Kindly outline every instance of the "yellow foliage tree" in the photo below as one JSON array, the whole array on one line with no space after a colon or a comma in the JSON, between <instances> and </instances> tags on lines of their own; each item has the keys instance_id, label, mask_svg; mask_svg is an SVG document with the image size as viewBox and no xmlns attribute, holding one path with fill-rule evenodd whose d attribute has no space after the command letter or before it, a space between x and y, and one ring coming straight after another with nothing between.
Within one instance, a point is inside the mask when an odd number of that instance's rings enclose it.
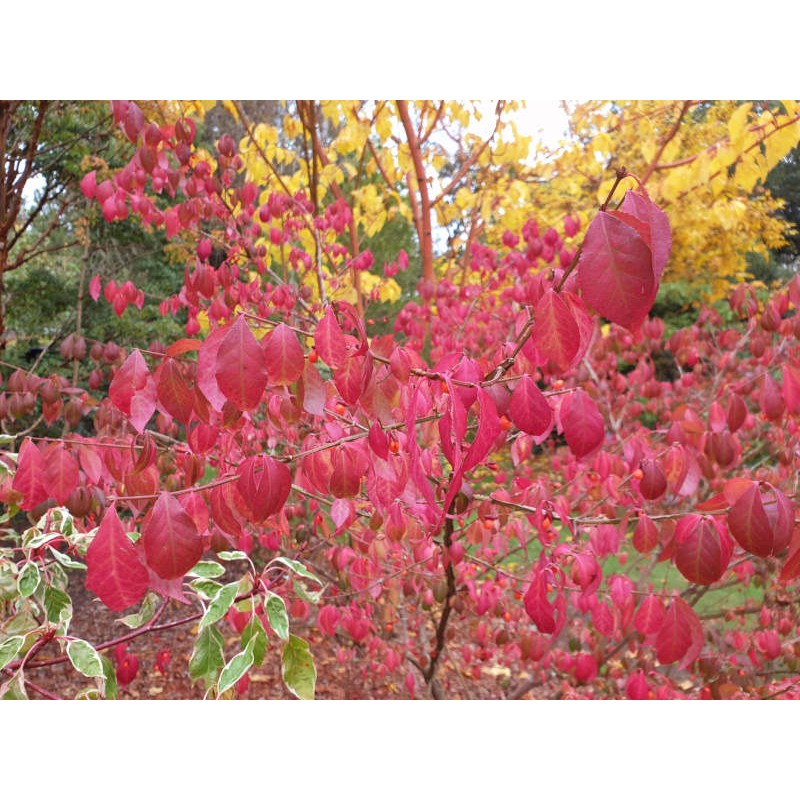
<instances>
[{"instance_id":1,"label":"yellow foliage tree","mask_svg":"<svg viewBox=\"0 0 800 800\"><path fill-rule=\"evenodd\" d=\"M673 230L673 248L664 279L668 281L686 281L711 300L724 296L731 282L747 278L747 253L766 254L784 243L789 224L774 214L783 204L763 188L770 170L800 142L800 106L795 100L769 104L686 101L595 101L570 107L570 136L560 153L541 167L534 168L538 186L528 200L553 220L575 210L581 198L592 197L602 204L614 180L616 169L623 167L636 178L627 178L621 188L632 188L638 181L668 214Z\"/></svg>"},{"instance_id":2,"label":"yellow foliage tree","mask_svg":"<svg viewBox=\"0 0 800 800\"><path fill-rule=\"evenodd\" d=\"M399 214L413 224L419 241L423 278L433 284L443 276L466 279L470 245L478 239L497 245L506 229L518 234L528 217L560 229L567 214L580 217L585 226L595 207L605 200L619 167L636 176L624 179L622 190L640 184L669 215L673 230L673 249L664 280L687 282L708 300L722 296L731 283L747 277L747 253L766 253L783 245L789 224L775 214L782 204L763 188L768 173L800 140L800 104L793 101L778 103L678 101L594 101L568 106L570 133L556 153L538 149L536 159L530 158L530 139L519 134L512 116L522 103L400 101L285 101L279 123L248 118L236 101L221 103L245 130L238 145L244 178L257 186L263 203L271 192L305 193L316 211L336 200L345 204L353 215L346 234L348 255L338 263L325 263L321 238L334 233L316 231L309 215L306 235L309 252L317 253L316 296L348 298L360 308L365 296L393 299L400 293L396 283L379 275L380 264L369 273L351 266L387 222ZM152 104L149 111L169 123L187 111L201 118L214 104L196 101ZM264 224L263 243L273 263L280 264L284 255Z\"/></svg>"}]
</instances>

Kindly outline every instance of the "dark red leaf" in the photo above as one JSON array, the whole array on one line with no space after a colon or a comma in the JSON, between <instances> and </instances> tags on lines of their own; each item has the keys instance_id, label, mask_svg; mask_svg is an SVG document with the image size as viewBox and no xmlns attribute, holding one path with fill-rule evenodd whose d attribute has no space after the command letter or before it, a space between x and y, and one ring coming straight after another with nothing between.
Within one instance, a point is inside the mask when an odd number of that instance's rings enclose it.
<instances>
[{"instance_id":1,"label":"dark red leaf","mask_svg":"<svg viewBox=\"0 0 800 800\"><path fill-rule=\"evenodd\" d=\"M240 315L228 329L226 334L220 343L217 353L215 375L220 391L235 408L244 411L257 407L261 401L267 382L267 374L265 354L246 322L244 316Z\"/></svg>"},{"instance_id":2,"label":"dark red leaf","mask_svg":"<svg viewBox=\"0 0 800 800\"><path fill-rule=\"evenodd\" d=\"M114 611L121 611L139 602L146 592L148 585L148 571L139 559L134 545L127 536L118 517L115 506L111 505L106 510L95 536L86 553L87 576L86 587L98 596L107 607Z\"/></svg>"},{"instance_id":3,"label":"dark red leaf","mask_svg":"<svg viewBox=\"0 0 800 800\"><path fill-rule=\"evenodd\" d=\"M689 581L703 585L709 585L720 579L728 566L733 548L733 543L724 527L719 521L712 518L691 514L680 519L677 524L675 535L675 562L678 569Z\"/></svg>"},{"instance_id":4,"label":"dark red leaf","mask_svg":"<svg viewBox=\"0 0 800 800\"><path fill-rule=\"evenodd\" d=\"M262 522L282 509L291 490L292 477L289 468L283 463L269 456L263 455L247 458L238 470L240 477L236 487L246 504L249 518L254 522Z\"/></svg>"},{"instance_id":5,"label":"dark red leaf","mask_svg":"<svg viewBox=\"0 0 800 800\"><path fill-rule=\"evenodd\" d=\"M658 632L656 642L656 653L659 661L665 665L679 661L686 655L693 642L691 615L695 614L684 601L676 597L671 603L664 616L662 624Z\"/></svg>"},{"instance_id":6,"label":"dark red leaf","mask_svg":"<svg viewBox=\"0 0 800 800\"><path fill-rule=\"evenodd\" d=\"M192 518L185 510L177 498L166 492L162 492L142 526L142 539L147 563L158 576L167 580L181 577L199 561L204 549L203 541Z\"/></svg>"},{"instance_id":7,"label":"dark red leaf","mask_svg":"<svg viewBox=\"0 0 800 800\"><path fill-rule=\"evenodd\" d=\"M650 248L635 229L621 220L601 210L588 227L577 269L579 283L583 297L590 306L611 321L630 329L637 329L647 316L655 298L657 285Z\"/></svg>"}]
</instances>

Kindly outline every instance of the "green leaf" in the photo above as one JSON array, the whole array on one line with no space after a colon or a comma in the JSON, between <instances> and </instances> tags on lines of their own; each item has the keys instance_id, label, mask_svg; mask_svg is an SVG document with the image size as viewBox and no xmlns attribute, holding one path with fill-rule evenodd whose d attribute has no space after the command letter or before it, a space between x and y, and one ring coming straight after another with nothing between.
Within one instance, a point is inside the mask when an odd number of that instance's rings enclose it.
<instances>
[{"instance_id":1,"label":"green leaf","mask_svg":"<svg viewBox=\"0 0 800 800\"><path fill-rule=\"evenodd\" d=\"M71 662L76 669L84 675L91 678L102 678L104 674L103 666L101 658L99 654L92 645L85 641L80 639L73 639L67 645L67 654Z\"/></svg>"},{"instance_id":2,"label":"green leaf","mask_svg":"<svg viewBox=\"0 0 800 800\"><path fill-rule=\"evenodd\" d=\"M11 662L17 655L23 646L25 639L21 636L11 636L0 644L0 670Z\"/></svg>"},{"instance_id":3,"label":"green leaf","mask_svg":"<svg viewBox=\"0 0 800 800\"><path fill-rule=\"evenodd\" d=\"M23 700L28 698L25 688L23 671L20 669L7 681L0 685L0 700Z\"/></svg>"},{"instance_id":4,"label":"green leaf","mask_svg":"<svg viewBox=\"0 0 800 800\"><path fill-rule=\"evenodd\" d=\"M144 625L152 619L158 607L158 596L152 592L148 592L142 601L139 611L119 619L117 621L132 629L138 628Z\"/></svg>"},{"instance_id":5,"label":"green leaf","mask_svg":"<svg viewBox=\"0 0 800 800\"><path fill-rule=\"evenodd\" d=\"M199 624L199 629L202 630L220 620L225 615L237 596L239 589L238 580L236 583L228 584L221 587L214 596Z\"/></svg>"},{"instance_id":6,"label":"green leaf","mask_svg":"<svg viewBox=\"0 0 800 800\"><path fill-rule=\"evenodd\" d=\"M71 621L72 615L72 605L70 597L63 591L47 585L44 590L43 602L47 619L50 622L57 625L63 622L67 622Z\"/></svg>"},{"instance_id":7,"label":"green leaf","mask_svg":"<svg viewBox=\"0 0 800 800\"><path fill-rule=\"evenodd\" d=\"M281 639L286 640L289 636L289 619L285 603L282 597L271 592L266 593L264 604L270 626Z\"/></svg>"},{"instance_id":8,"label":"green leaf","mask_svg":"<svg viewBox=\"0 0 800 800\"><path fill-rule=\"evenodd\" d=\"M39 584L41 578L37 565L33 562L27 562L22 568L18 576L18 588L19 594L23 597L29 597L34 593Z\"/></svg>"},{"instance_id":9,"label":"green leaf","mask_svg":"<svg viewBox=\"0 0 800 800\"><path fill-rule=\"evenodd\" d=\"M316 671L313 658L310 652L308 643L297 636L290 635L289 640L284 645L282 657L282 677L288 689L299 699L313 700L314 696L316 677Z\"/></svg>"},{"instance_id":10,"label":"green leaf","mask_svg":"<svg viewBox=\"0 0 800 800\"><path fill-rule=\"evenodd\" d=\"M217 688L219 694L221 694L231 687L253 666L254 660L254 651L255 643L253 639L244 650L234 656L223 669L220 675Z\"/></svg>"},{"instance_id":11,"label":"green leaf","mask_svg":"<svg viewBox=\"0 0 800 800\"><path fill-rule=\"evenodd\" d=\"M225 567L217 562L211 561L199 561L187 574L187 576L199 578L216 578L222 576L225 572Z\"/></svg>"},{"instance_id":12,"label":"green leaf","mask_svg":"<svg viewBox=\"0 0 800 800\"><path fill-rule=\"evenodd\" d=\"M242 632L241 641L242 647L246 647L253 643L253 653L255 666L260 666L268 649L268 638L263 624L257 615L253 615Z\"/></svg>"},{"instance_id":13,"label":"green leaf","mask_svg":"<svg viewBox=\"0 0 800 800\"><path fill-rule=\"evenodd\" d=\"M204 578L198 578L193 580L189 584L196 593L203 599L210 600L216 596L222 586L219 582Z\"/></svg>"},{"instance_id":14,"label":"green leaf","mask_svg":"<svg viewBox=\"0 0 800 800\"><path fill-rule=\"evenodd\" d=\"M309 571L301 562L280 556L273 559L271 563L281 563L297 574L303 577L311 580L322 586L324 585L322 580Z\"/></svg>"},{"instance_id":15,"label":"green leaf","mask_svg":"<svg viewBox=\"0 0 800 800\"><path fill-rule=\"evenodd\" d=\"M216 680L217 673L224 665L223 649L224 639L218 630L213 627L206 627L197 637L189 663L189 674L193 681L203 678L207 687L213 684Z\"/></svg>"},{"instance_id":16,"label":"green leaf","mask_svg":"<svg viewBox=\"0 0 800 800\"><path fill-rule=\"evenodd\" d=\"M81 562L76 561L66 554L59 551L56 548L48 547L49 551L57 561L65 567L80 570L87 570L86 565Z\"/></svg>"},{"instance_id":17,"label":"green leaf","mask_svg":"<svg viewBox=\"0 0 800 800\"><path fill-rule=\"evenodd\" d=\"M304 586L301 582L294 582L294 590L299 598L315 605L319 603L324 592L324 589L313 592L306 590Z\"/></svg>"},{"instance_id":18,"label":"green leaf","mask_svg":"<svg viewBox=\"0 0 800 800\"><path fill-rule=\"evenodd\" d=\"M105 679L104 686L104 694L106 699L117 699L118 693L118 689L116 675L112 661L105 656L101 656L101 660L103 669L103 674Z\"/></svg>"},{"instance_id":19,"label":"green leaf","mask_svg":"<svg viewBox=\"0 0 800 800\"><path fill-rule=\"evenodd\" d=\"M217 557L224 561L243 560L249 560L247 554L241 551L236 550L234 551L225 551L217 553Z\"/></svg>"}]
</instances>

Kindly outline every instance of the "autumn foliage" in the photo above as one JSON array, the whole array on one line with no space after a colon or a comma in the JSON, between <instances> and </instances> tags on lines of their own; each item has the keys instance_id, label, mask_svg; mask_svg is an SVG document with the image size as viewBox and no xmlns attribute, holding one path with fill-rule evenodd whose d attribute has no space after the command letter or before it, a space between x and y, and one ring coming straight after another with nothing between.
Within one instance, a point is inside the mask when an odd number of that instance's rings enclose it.
<instances>
[{"instance_id":1,"label":"autumn foliage","mask_svg":"<svg viewBox=\"0 0 800 800\"><path fill-rule=\"evenodd\" d=\"M794 696L798 661L795 580L800 572L800 542L795 521L800 369L800 282L796 279L768 296L743 283L730 294L730 316L704 308L693 326L666 336L664 321L649 316L669 263L676 230L640 176L617 167L599 205L586 195L579 210L542 223L532 205L524 223L491 244L476 225L458 264L422 276L416 295L397 310L392 333L370 334L370 305L393 296L392 276L408 265L407 253L379 266L359 240L371 208L367 189L292 190L275 163L278 144L254 127L241 143L222 136L213 153L196 148L193 118L149 120L139 104L115 102L115 119L134 149L128 166L107 178L89 173L80 187L109 224L129 216L160 230L187 251L181 293L161 301L161 313L185 317L185 338L129 351L72 338L62 356L93 363L100 392L17 371L9 376L0 399L2 419L19 422L38 409L45 421L64 423L63 436L20 434L17 453L6 453L0 494L9 516L26 511L31 522L1 563L12 602L0 630L3 694L26 694L48 647L96 683L95 692L108 697L136 676L135 644L90 643L71 637L67 580L85 569L86 586L133 631L145 636L169 605L182 604L197 634L188 673L212 696L230 694L268 659L280 657L285 685L298 698L314 697L314 644L332 643L341 660L404 697L470 696L463 686L492 679L492 696L672 698ZM397 159L410 159L414 225L420 235L437 204L421 195L423 143L414 138L408 108L397 107L408 135ZM135 285L113 285L95 277L91 297L129 315L145 301ZM316 153L308 165L339 186L306 108L298 122ZM472 166L495 181L500 176L476 149ZM396 165L378 152L371 156L389 180ZM239 636L235 649L226 648L222 630Z\"/></svg>"}]
</instances>

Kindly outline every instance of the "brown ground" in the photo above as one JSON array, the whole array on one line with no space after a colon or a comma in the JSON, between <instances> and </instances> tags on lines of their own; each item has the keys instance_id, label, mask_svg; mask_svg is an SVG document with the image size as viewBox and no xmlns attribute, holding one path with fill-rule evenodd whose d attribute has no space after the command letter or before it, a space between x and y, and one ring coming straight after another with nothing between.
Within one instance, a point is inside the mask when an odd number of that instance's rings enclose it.
<instances>
[{"instance_id":1,"label":"brown ground","mask_svg":"<svg viewBox=\"0 0 800 800\"><path fill-rule=\"evenodd\" d=\"M202 680L194 685L188 675L187 665L192 651L196 632L196 622L164 631L145 634L130 642L128 648L139 660L138 674L128 687L119 687L118 699L202 699L204 692ZM308 640L317 668L316 699L410 699L403 682L405 667L385 677L371 676L365 684L361 671L361 654L350 649L344 639L339 643L320 634L314 625L292 621L292 632ZM74 616L69 632L97 646L131 632L127 627L116 621L121 615L108 610L83 585L82 574L71 573L69 591L73 601ZM78 693L93 687L93 681L81 675L67 662L45 667L27 669L25 677L46 691L64 699L73 699ZM241 699L294 699L280 677L280 650L276 647L267 654L261 666L250 671L249 685ZM487 684L466 686L463 676L456 681L446 664L441 671L442 678L449 677L446 697L497 698L503 695L494 677L487 676ZM227 642L226 659L241 649L239 636L229 624L223 621L218 625ZM172 601L159 622L166 622L187 616L191 608ZM157 668L157 655L165 648L170 648L171 662L163 675ZM43 648L38 659L56 658L60 653L57 644ZM355 657L343 664L337 660L337 651L342 645ZM32 699L42 698L30 685L27 692ZM418 679L418 697L422 687ZM111 656L111 648L103 652Z\"/></svg>"}]
</instances>

